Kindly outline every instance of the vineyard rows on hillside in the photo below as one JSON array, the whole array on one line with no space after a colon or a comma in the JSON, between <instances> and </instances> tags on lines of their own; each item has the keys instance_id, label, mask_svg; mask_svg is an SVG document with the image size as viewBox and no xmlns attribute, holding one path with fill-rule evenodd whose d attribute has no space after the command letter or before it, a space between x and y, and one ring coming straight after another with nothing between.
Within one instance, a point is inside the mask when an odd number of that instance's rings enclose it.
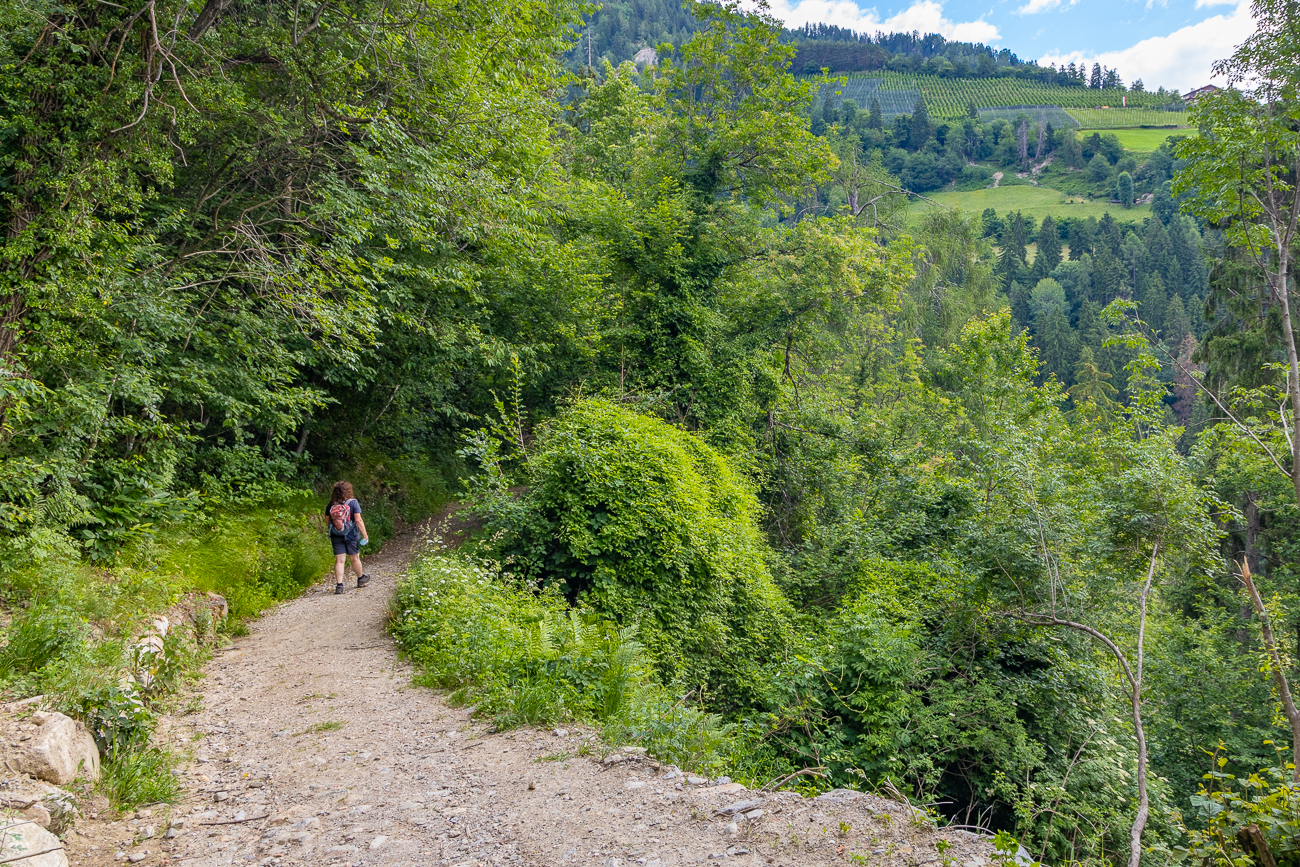
<instances>
[{"instance_id":1,"label":"vineyard rows on hillside","mask_svg":"<svg viewBox=\"0 0 1300 867\"><path fill-rule=\"evenodd\" d=\"M1118 129L1140 127L1178 127L1187 125L1187 111L1168 111L1157 109L1129 108L1071 109L1068 114L1084 129Z\"/></svg>"},{"instance_id":2,"label":"vineyard rows on hillside","mask_svg":"<svg viewBox=\"0 0 1300 867\"><path fill-rule=\"evenodd\" d=\"M961 79L882 71L850 76L823 89L823 98L855 100L861 108L867 109L873 96L879 100L884 116L912 113L918 95L924 95L929 114L936 119L952 119L967 116L971 102L978 108L1028 106L1045 107L1054 106L1066 109L1094 109L1126 98L1130 107L1161 111L1156 94L1103 91L1079 87L1066 87L1013 78Z\"/></svg>"},{"instance_id":3,"label":"vineyard rows on hillside","mask_svg":"<svg viewBox=\"0 0 1300 867\"><path fill-rule=\"evenodd\" d=\"M978 108L979 119L986 123L996 120L1003 120L1014 124L1022 114L1034 121L1049 123L1057 129L1080 126L1079 122L1058 105L1025 105L1024 106L984 107Z\"/></svg>"}]
</instances>

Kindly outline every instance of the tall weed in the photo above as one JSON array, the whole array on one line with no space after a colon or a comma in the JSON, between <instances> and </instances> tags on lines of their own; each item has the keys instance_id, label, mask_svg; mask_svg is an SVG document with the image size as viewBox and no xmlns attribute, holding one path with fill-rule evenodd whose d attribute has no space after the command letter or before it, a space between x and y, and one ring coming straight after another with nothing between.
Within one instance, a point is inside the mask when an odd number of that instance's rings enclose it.
<instances>
[{"instance_id":1,"label":"tall weed","mask_svg":"<svg viewBox=\"0 0 1300 867\"><path fill-rule=\"evenodd\" d=\"M731 728L718 717L691 706L655 679L653 659L639 640L635 626L621 628L589 612L569 608L557 588L537 593L489 563L476 563L461 555L435 555L420 561L398 587L390 626L399 643L421 669L417 682L451 691L457 700L476 705L478 713L495 716L497 726L546 725L569 720L600 725L611 744L640 743L658 757L701 771L723 767Z\"/></svg>"},{"instance_id":2,"label":"tall weed","mask_svg":"<svg viewBox=\"0 0 1300 867\"><path fill-rule=\"evenodd\" d=\"M74 611L57 603L40 603L15 615L5 634L6 642L0 649L0 680L34 672L55 661L75 653L86 639L87 626Z\"/></svg>"},{"instance_id":3,"label":"tall weed","mask_svg":"<svg viewBox=\"0 0 1300 867\"><path fill-rule=\"evenodd\" d=\"M145 804L174 803L179 797L179 783L170 771L175 759L172 755L156 747L150 746L140 750L113 749L109 751L102 765L98 787L115 809L122 811L136 808Z\"/></svg>"}]
</instances>

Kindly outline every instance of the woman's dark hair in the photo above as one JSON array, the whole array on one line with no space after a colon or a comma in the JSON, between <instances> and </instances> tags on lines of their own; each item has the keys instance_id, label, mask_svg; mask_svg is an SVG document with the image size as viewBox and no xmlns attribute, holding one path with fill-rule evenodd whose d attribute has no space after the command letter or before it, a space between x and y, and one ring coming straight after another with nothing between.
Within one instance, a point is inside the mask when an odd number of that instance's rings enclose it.
<instances>
[{"instance_id":1,"label":"woman's dark hair","mask_svg":"<svg viewBox=\"0 0 1300 867\"><path fill-rule=\"evenodd\" d=\"M331 499L331 505L335 504L344 503L349 499L354 498L353 489L351 483L344 481L338 481L333 484Z\"/></svg>"}]
</instances>

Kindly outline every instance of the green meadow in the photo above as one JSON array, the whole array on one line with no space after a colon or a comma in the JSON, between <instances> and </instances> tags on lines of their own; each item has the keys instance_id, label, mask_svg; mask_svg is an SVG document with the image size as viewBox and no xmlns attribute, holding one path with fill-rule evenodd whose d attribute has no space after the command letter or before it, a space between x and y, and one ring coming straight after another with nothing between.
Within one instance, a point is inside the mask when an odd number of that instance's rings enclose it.
<instances>
[{"instance_id":1,"label":"green meadow","mask_svg":"<svg viewBox=\"0 0 1300 867\"><path fill-rule=\"evenodd\" d=\"M1078 134L1080 138L1085 138L1096 132L1103 134L1114 134L1124 148L1137 154L1146 154L1157 150L1170 135L1188 136L1197 134L1196 130L1188 128L1176 129L1100 129L1091 128L1079 130Z\"/></svg>"},{"instance_id":2,"label":"green meadow","mask_svg":"<svg viewBox=\"0 0 1300 867\"><path fill-rule=\"evenodd\" d=\"M959 210L967 214L976 215L991 207L1001 214L1011 211L1019 211L1039 221L1049 214L1058 219L1065 217L1101 217L1109 211L1120 221L1140 220L1150 214L1150 205L1140 205L1126 210L1108 201L1087 199L1079 196L1069 196L1049 187L1019 184L964 192L947 191L927 194L925 199L915 199L910 207L908 223L913 226L926 210L940 206Z\"/></svg>"}]
</instances>

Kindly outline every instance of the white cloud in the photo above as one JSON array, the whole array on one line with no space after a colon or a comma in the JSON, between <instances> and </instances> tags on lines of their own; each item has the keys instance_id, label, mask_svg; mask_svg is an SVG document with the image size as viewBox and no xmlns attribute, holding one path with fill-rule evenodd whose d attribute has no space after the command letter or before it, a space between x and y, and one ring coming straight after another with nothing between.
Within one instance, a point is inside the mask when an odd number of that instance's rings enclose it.
<instances>
[{"instance_id":1,"label":"white cloud","mask_svg":"<svg viewBox=\"0 0 1300 867\"><path fill-rule=\"evenodd\" d=\"M1016 10L1021 15L1034 14L1054 9L1062 5L1063 0L1028 0L1030 1ZM1078 0L1068 0L1066 6L1073 6Z\"/></svg>"},{"instance_id":2,"label":"white cloud","mask_svg":"<svg viewBox=\"0 0 1300 867\"><path fill-rule=\"evenodd\" d=\"M1236 46L1245 40L1255 29L1248 0L1198 0L1197 6L1231 2L1237 5L1231 13L1216 15L1196 24L1182 28L1168 35L1145 39L1126 49L1091 55L1082 52L1050 53L1039 60L1041 64L1085 63L1090 69L1095 62L1119 70L1127 84L1140 77L1149 90L1163 85L1185 91L1210 83L1212 62L1231 55Z\"/></svg>"},{"instance_id":3,"label":"white cloud","mask_svg":"<svg viewBox=\"0 0 1300 867\"><path fill-rule=\"evenodd\" d=\"M864 9L852 0L772 0L770 10L773 15L792 28L808 23L822 23L841 26L862 32L907 32L918 30L924 33L939 33L947 39L995 44L1001 39L997 26L982 20L955 22L943 16L943 4L934 0L919 0L903 11L882 20L875 8Z\"/></svg>"}]
</instances>

